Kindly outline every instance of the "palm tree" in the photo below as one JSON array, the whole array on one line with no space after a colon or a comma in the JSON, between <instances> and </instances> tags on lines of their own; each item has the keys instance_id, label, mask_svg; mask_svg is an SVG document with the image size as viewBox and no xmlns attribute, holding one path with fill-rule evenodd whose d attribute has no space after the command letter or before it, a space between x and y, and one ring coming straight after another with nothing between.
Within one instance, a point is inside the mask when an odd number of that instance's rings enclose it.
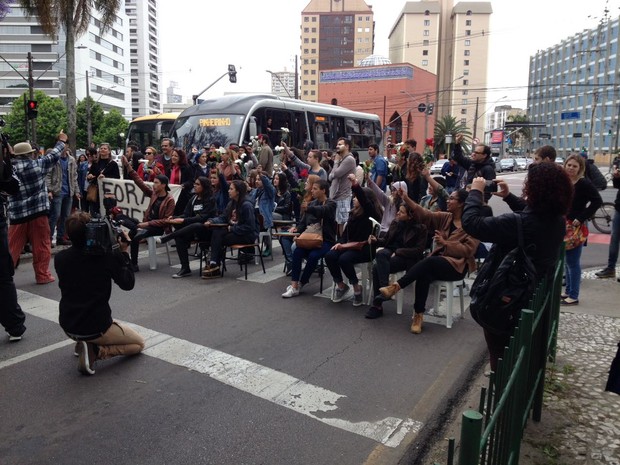
<instances>
[{"instance_id":1,"label":"palm tree","mask_svg":"<svg viewBox=\"0 0 620 465\"><path fill-rule=\"evenodd\" d=\"M65 31L66 37L65 47L66 61L66 82L68 125L67 132L71 149L75 152L76 144L76 131L77 123L75 77L75 41L87 31L91 18L91 14L95 11L101 15L100 24L100 34L103 35L111 26L121 5L121 0L20 0L21 5L29 16L38 16L43 32L55 38L61 28Z\"/></svg>"},{"instance_id":2,"label":"palm tree","mask_svg":"<svg viewBox=\"0 0 620 465\"><path fill-rule=\"evenodd\" d=\"M514 132L511 137L514 141L513 146L518 146L524 149L524 142L529 146L531 142L532 137L531 128L527 127L521 127ZM525 115L511 115L507 117L507 121L517 123L529 123L529 118Z\"/></svg>"},{"instance_id":3,"label":"palm tree","mask_svg":"<svg viewBox=\"0 0 620 465\"><path fill-rule=\"evenodd\" d=\"M471 132L466 125L457 122L456 118L450 115L445 115L436 121L434 131L434 137L435 157L437 157L443 148L443 153L447 152L445 137L448 134L452 135L454 143L456 134L460 133L464 135L461 145L464 153L469 153L471 146ZM449 154L447 154L449 159Z\"/></svg>"}]
</instances>

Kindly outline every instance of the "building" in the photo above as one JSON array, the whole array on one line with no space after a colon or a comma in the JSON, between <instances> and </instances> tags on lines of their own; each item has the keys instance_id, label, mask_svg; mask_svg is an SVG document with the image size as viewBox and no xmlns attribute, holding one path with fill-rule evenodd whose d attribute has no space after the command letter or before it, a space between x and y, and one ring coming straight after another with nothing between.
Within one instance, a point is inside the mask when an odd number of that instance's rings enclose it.
<instances>
[{"instance_id":1,"label":"building","mask_svg":"<svg viewBox=\"0 0 620 465\"><path fill-rule=\"evenodd\" d=\"M615 19L601 22L598 27L580 32L545 50L540 50L530 58L527 113L530 121L546 123L546 128L533 129L532 149L548 144L554 145L561 155L586 148L590 157L609 152L618 147L620 118L618 113L620 76L617 71L618 61L618 46L620 19Z\"/></svg>"},{"instance_id":2,"label":"building","mask_svg":"<svg viewBox=\"0 0 620 465\"><path fill-rule=\"evenodd\" d=\"M166 103L169 104L175 104L182 103L182 95L176 93L176 92L178 88L178 83L175 81L170 81L169 85L167 89L167 94Z\"/></svg>"},{"instance_id":3,"label":"building","mask_svg":"<svg viewBox=\"0 0 620 465\"><path fill-rule=\"evenodd\" d=\"M430 103L434 103L438 117L452 115L463 124L473 128L476 117L476 108L479 102L486 102L489 36L489 24L492 11L491 2L459 2L454 4L453 0L421 1L405 3L389 35L389 59L395 63L410 63L439 77Z\"/></svg>"},{"instance_id":4,"label":"building","mask_svg":"<svg viewBox=\"0 0 620 465\"><path fill-rule=\"evenodd\" d=\"M486 119L486 128L490 131L494 129L502 129L507 121L508 122L510 117L525 116L525 110L518 108L514 108L510 105L502 105L494 107L493 111L488 111Z\"/></svg>"},{"instance_id":5,"label":"building","mask_svg":"<svg viewBox=\"0 0 620 465\"><path fill-rule=\"evenodd\" d=\"M161 112L162 100L162 87L160 69L159 49L157 0L125 0L125 11L129 19L130 67L131 79L130 83L131 97L131 114L132 118Z\"/></svg>"},{"instance_id":6,"label":"building","mask_svg":"<svg viewBox=\"0 0 620 465\"><path fill-rule=\"evenodd\" d=\"M319 71L334 69L355 67L366 57L374 53L374 20L372 8L363 0L311 0L301 14L301 90L300 99L316 102L319 101Z\"/></svg>"},{"instance_id":7,"label":"building","mask_svg":"<svg viewBox=\"0 0 620 465\"><path fill-rule=\"evenodd\" d=\"M319 102L337 104L352 110L376 114L381 118L385 133L384 141L398 142L413 138L419 142L418 148L420 152L424 147L424 139L432 137L436 114L427 112L420 105L425 105L426 95L435 91L436 75L408 63L390 64L385 58L375 57L366 61L370 65L353 68L321 71L319 77Z\"/></svg>"},{"instance_id":8,"label":"building","mask_svg":"<svg viewBox=\"0 0 620 465\"><path fill-rule=\"evenodd\" d=\"M283 97L295 98L295 93L296 77L294 72L285 71L274 72L268 71L271 76L271 92L276 95Z\"/></svg>"}]
</instances>

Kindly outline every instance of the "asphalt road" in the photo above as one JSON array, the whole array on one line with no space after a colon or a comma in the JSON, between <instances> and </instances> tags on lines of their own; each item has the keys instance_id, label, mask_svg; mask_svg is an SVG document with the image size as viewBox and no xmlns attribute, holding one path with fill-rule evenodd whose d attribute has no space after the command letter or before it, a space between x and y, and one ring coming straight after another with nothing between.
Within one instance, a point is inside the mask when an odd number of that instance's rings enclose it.
<instances>
[{"instance_id":1,"label":"asphalt road","mask_svg":"<svg viewBox=\"0 0 620 465\"><path fill-rule=\"evenodd\" d=\"M204 281L195 276L179 280L170 279L178 267L169 268L164 255L159 255L159 269L148 272L147 259L142 257L135 290L127 293L115 288L111 302L115 318L132 323L148 338L146 352L138 357L97 362L95 377L80 376L72 346L57 325L57 303L61 295L56 284L36 286L30 262L21 264L15 277L23 307L28 314L28 331L21 343L0 342L0 464L179 464L392 464L405 457L411 464L466 381L486 355L481 329L467 315L450 329L439 323L426 323L421 336L409 333L412 293L406 292L404 315L396 315L395 303L387 303L384 318L369 321L363 317L366 307L354 308L349 301L334 305L327 298L330 288L321 297L317 278L300 297L284 300L280 296L289 281L282 273L282 253L276 248L275 261L266 260L267 275L252 265L247 283L242 272L232 265L224 279ZM583 262L605 263L607 247L596 243L584 253ZM523 173L505 175L515 192L522 184ZM495 198L493 206L497 215L505 205ZM179 263L173 250L173 265ZM332 284L326 276L326 289Z\"/></svg>"}]
</instances>

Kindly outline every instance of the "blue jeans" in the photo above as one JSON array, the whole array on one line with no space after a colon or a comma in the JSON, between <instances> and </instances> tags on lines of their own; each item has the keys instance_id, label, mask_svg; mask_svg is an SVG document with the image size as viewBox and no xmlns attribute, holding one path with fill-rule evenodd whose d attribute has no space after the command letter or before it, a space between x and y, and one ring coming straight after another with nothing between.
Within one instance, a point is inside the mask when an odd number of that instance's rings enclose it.
<instances>
[{"instance_id":1,"label":"blue jeans","mask_svg":"<svg viewBox=\"0 0 620 465\"><path fill-rule=\"evenodd\" d=\"M323 242L322 248L316 249L306 249L299 247L295 248L292 254L292 271L291 278L293 282L299 282L302 286L308 283L312 274L316 268L320 260L331 248L334 245L328 242ZM301 267L304 257L306 260L306 265L302 273Z\"/></svg>"},{"instance_id":2,"label":"blue jeans","mask_svg":"<svg viewBox=\"0 0 620 465\"><path fill-rule=\"evenodd\" d=\"M566 251L565 271L566 279L566 294L572 299L578 300L580 287L581 273L580 257L583 249L583 244L573 249Z\"/></svg>"},{"instance_id":3,"label":"blue jeans","mask_svg":"<svg viewBox=\"0 0 620 465\"><path fill-rule=\"evenodd\" d=\"M616 210L612 222L612 229L609 249L608 262L608 269L615 269L617 262L619 253L620 245L620 212Z\"/></svg>"},{"instance_id":4,"label":"blue jeans","mask_svg":"<svg viewBox=\"0 0 620 465\"><path fill-rule=\"evenodd\" d=\"M59 195L50 200L50 211L49 215L50 233L50 238L53 238L55 228L58 222L57 240L61 240L64 238L65 230L65 221L71 215L72 201L72 197L68 195L67 196Z\"/></svg>"}]
</instances>

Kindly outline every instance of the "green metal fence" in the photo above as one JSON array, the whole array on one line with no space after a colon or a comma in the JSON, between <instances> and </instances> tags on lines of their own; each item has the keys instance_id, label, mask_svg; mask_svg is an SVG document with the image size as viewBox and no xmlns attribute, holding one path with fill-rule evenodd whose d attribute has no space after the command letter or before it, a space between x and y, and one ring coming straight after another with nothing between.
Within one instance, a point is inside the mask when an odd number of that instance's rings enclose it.
<instances>
[{"instance_id":1,"label":"green metal fence","mask_svg":"<svg viewBox=\"0 0 620 465\"><path fill-rule=\"evenodd\" d=\"M509 344L498 364L497 371L490 375L488 387L482 389L478 410L464 411L462 420L459 459L459 465L517 465L519 461L520 447L525 426L531 411L533 421L540 421L541 417L546 366L547 360L555 358L555 352L560 310L560 296L564 265L563 253L551 280L541 283L534 294L528 309L522 310L521 317ZM451 453L448 459L448 465L452 465L453 459Z\"/></svg>"}]
</instances>

